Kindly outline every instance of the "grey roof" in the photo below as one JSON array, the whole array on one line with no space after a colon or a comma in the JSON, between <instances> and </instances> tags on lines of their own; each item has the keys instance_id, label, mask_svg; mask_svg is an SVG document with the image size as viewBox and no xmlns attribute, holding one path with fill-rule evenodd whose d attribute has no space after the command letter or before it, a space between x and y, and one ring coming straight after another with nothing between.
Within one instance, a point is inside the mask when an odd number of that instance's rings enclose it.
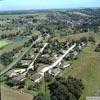
<instances>
[{"instance_id":1,"label":"grey roof","mask_svg":"<svg viewBox=\"0 0 100 100\"><path fill-rule=\"evenodd\" d=\"M61 70L58 68L53 68L51 72L51 74L55 75L56 74L60 72Z\"/></svg>"},{"instance_id":2,"label":"grey roof","mask_svg":"<svg viewBox=\"0 0 100 100\"><path fill-rule=\"evenodd\" d=\"M25 59L21 60L22 65L29 65L32 60L23 60Z\"/></svg>"},{"instance_id":3,"label":"grey roof","mask_svg":"<svg viewBox=\"0 0 100 100\"><path fill-rule=\"evenodd\" d=\"M38 73L37 73L33 75L32 74L31 80L35 81L35 80L40 78L42 75Z\"/></svg>"},{"instance_id":4,"label":"grey roof","mask_svg":"<svg viewBox=\"0 0 100 100\"><path fill-rule=\"evenodd\" d=\"M25 75L20 74L14 77L12 78L17 81L22 81L20 80L25 79Z\"/></svg>"},{"instance_id":5,"label":"grey roof","mask_svg":"<svg viewBox=\"0 0 100 100\"><path fill-rule=\"evenodd\" d=\"M9 70L7 73L4 74L9 77L10 77L10 76L14 71L14 69Z\"/></svg>"}]
</instances>

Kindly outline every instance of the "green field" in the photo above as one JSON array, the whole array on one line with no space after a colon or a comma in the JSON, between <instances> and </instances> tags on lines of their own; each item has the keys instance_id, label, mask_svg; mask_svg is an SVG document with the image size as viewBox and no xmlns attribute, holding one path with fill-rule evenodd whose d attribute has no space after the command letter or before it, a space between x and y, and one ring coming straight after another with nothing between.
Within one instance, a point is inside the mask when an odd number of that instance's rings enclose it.
<instances>
[{"instance_id":1,"label":"green field","mask_svg":"<svg viewBox=\"0 0 100 100\"><path fill-rule=\"evenodd\" d=\"M8 42L4 40L1 40L0 43L0 49L1 49L8 45Z\"/></svg>"}]
</instances>

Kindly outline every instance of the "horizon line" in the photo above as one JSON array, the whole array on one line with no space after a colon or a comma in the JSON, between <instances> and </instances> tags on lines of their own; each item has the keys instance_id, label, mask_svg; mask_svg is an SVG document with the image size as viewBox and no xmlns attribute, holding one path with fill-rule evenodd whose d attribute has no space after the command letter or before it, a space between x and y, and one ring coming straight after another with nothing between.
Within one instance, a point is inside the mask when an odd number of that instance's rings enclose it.
<instances>
[{"instance_id":1,"label":"horizon line","mask_svg":"<svg viewBox=\"0 0 100 100\"><path fill-rule=\"evenodd\" d=\"M41 10L56 10L67 9L65 10L71 9L69 10L74 9L89 9L90 8L91 9L100 8L100 7L77 7L73 8L48 8L42 9L44 8L39 8L27 9L17 9L5 10L0 10L0 12L11 11L31 11L34 10L32 11L38 10L36 11Z\"/></svg>"}]
</instances>

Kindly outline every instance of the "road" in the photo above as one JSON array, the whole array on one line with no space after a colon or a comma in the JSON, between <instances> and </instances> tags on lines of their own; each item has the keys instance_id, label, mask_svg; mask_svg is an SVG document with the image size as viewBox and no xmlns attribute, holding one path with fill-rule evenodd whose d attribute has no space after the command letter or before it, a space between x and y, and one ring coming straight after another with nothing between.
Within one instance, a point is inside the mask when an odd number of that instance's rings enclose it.
<instances>
[{"instance_id":1,"label":"road","mask_svg":"<svg viewBox=\"0 0 100 100\"><path fill-rule=\"evenodd\" d=\"M76 44L73 45L60 57L56 62L49 66L42 69L39 73L43 75L41 76L44 76L44 73L48 71L59 64L66 55L70 53L69 52L75 48L76 46Z\"/></svg>"},{"instance_id":2,"label":"road","mask_svg":"<svg viewBox=\"0 0 100 100\"><path fill-rule=\"evenodd\" d=\"M33 69L34 67L34 63L38 57L44 50L45 48L48 44L49 43L45 43L43 47L44 48L41 48L39 52L36 56L34 60L32 62L27 69L28 72L29 69Z\"/></svg>"},{"instance_id":3,"label":"road","mask_svg":"<svg viewBox=\"0 0 100 100\"><path fill-rule=\"evenodd\" d=\"M22 58L32 47L32 46L38 42L39 42L43 39L42 36L39 36L37 40L36 38L36 42L35 40L23 53L22 51L22 55L19 56L21 57L16 58L11 64L7 66L7 68L0 72L0 76L4 74L8 71L21 59L22 59Z\"/></svg>"}]
</instances>

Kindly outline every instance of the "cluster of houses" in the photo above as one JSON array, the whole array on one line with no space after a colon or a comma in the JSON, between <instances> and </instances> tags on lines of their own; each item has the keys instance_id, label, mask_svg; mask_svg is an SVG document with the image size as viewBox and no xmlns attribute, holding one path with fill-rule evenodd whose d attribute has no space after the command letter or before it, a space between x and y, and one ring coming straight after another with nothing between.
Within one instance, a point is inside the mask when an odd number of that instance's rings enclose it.
<instances>
[{"instance_id":1,"label":"cluster of houses","mask_svg":"<svg viewBox=\"0 0 100 100\"><path fill-rule=\"evenodd\" d=\"M72 46L66 51L65 51L61 57L59 57L57 61L51 65L42 69L42 70L32 76L31 78L34 83L36 82L40 82L40 81L44 76L45 75L49 73L50 74L54 76L58 75L62 70L63 69L64 69L70 66L70 63L67 62L67 63L63 65L62 60L64 59L62 58L69 57L71 53L73 54L73 58L77 56L78 54L78 53L75 49L77 46L80 50L81 49L86 45L83 43L82 43L76 46L76 44L75 44Z\"/></svg>"},{"instance_id":2,"label":"cluster of houses","mask_svg":"<svg viewBox=\"0 0 100 100\"><path fill-rule=\"evenodd\" d=\"M81 42L83 43L81 43L77 45L76 43L70 47L69 46L68 50L62 50L62 55L59 56L61 57L58 57L56 61L52 64L46 67L45 67L39 71L35 74L34 73L31 77L31 81L32 79L33 83L38 82L40 82L41 79L45 77L43 76L46 75L48 73L54 76L58 75L62 70L63 69L64 69L70 66L70 62L69 64L67 60L66 63L63 63L65 58L68 58L71 54L73 57L73 58L77 56L78 54L78 53L75 48L77 48L81 50L85 45L85 43ZM28 72L27 69L30 65L30 64L32 61L31 57L30 56L30 55L26 56L25 55L24 59L21 60L20 62L21 62L23 66L28 66L27 68L13 69L9 70L6 74L6 76L11 78L17 81L22 81L26 79L26 76ZM44 56L43 54L42 56Z\"/></svg>"}]
</instances>

